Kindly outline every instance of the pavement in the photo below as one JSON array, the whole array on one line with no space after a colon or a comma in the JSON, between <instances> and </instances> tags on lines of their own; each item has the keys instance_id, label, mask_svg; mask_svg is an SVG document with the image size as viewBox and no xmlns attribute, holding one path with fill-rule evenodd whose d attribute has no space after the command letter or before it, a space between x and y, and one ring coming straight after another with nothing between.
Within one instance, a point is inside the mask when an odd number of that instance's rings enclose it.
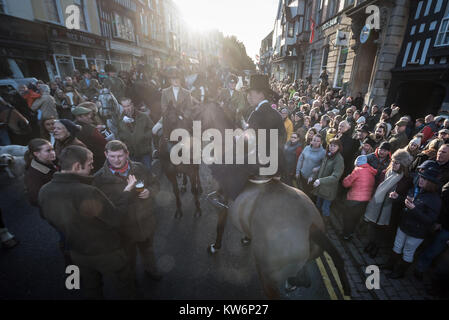
<instances>
[{"instance_id":1,"label":"pavement","mask_svg":"<svg viewBox=\"0 0 449 320\"><path fill-rule=\"evenodd\" d=\"M388 234L385 235L384 243L375 259L370 258L368 254L364 252L364 248L368 241L366 234L366 225L362 220L357 229L353 238L348 241L343 239L341 235L342 227L342 222L341 215L333 211L330 220L330 225L327 231L328 235L344 259L352 291L352 299L357 300L432 300L436 299L425 292L430 286L430 281L427 274L422 282L418 280L413 276L414 263L407 271L406 276L402 279L390 279L386 276L389 271L385 272L380 266L386 263L392 250L393 243L389 239ZM367 272L367 266L379 266L380 272L380 289L367 289L366 282L368 276L372 274L372 271ZM418 256L420 251L418 250L414 257Z\"/></svg>"}]
</instances>

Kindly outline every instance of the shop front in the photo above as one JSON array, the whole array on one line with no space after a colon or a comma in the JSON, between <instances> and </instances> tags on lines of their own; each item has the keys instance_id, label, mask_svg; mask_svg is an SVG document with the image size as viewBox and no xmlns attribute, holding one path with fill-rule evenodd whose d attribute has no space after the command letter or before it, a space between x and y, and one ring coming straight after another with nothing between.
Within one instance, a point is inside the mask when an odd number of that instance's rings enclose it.
<instances>
[{"instance_id":1,"label":"shop front","mask_svg":"<svg viewBox=\"0 0 449 320\"><path fill-rule=\"evenodd\" d=\"M54 73L62 78L73 75L74 70L81 70L85 68L98 71L104 68L108 61L106 49L106 42L100 37L93 34L89 34L79 31L62 28L55 26L51 26L49 30L49 37L51 44L52 55L53 61Z\"/></svg>"},{"instance_id":2,"label":"shop front","mask_svg":"<svg viewBox=\"0 0 449 320\"><path fill-rule=\"evenodd\" d=\"M0 79L5 78L22 78L35 77L47 81L49 80L49 73L47 69L48 48L47 31L45 24L33 22L5 15L0 14Z\"/></svg>"}]
</instances>

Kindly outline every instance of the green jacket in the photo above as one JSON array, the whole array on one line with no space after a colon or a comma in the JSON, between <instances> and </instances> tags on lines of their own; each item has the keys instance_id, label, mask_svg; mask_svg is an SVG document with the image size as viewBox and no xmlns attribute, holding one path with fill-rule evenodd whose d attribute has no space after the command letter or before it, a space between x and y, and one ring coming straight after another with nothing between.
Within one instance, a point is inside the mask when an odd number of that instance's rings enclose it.
<instances>
[{"instance_id":1,"label":"green jacket","mask_svg":"<svg viewBox=\"0 0 449 320\"><path fill-rule=\"evenodd\" d=\"M152 134L152 130L153 124L149 117L145 114L136 110L135 117L134 115L135 121L131 124L127 124L121 118L118 126L118 136L120 140L126 144L132 157L138 157L152 153L151 152Z\"/></svg>"},{"instance_id":2,"label":"green jacket","mask_svg":"<svg viewBox=\"0 0 449 320\"><path fill-rule=\"evenodd\" d=\"M339 181L343 173L344 169L344 160L341 154L338 152L335 156L331 158L325 157L323 161L319 171L318 178L320 181L320 185L314 189L313 194L326 200L332 201L336 198Z\"/></svg>"}]
</instances>

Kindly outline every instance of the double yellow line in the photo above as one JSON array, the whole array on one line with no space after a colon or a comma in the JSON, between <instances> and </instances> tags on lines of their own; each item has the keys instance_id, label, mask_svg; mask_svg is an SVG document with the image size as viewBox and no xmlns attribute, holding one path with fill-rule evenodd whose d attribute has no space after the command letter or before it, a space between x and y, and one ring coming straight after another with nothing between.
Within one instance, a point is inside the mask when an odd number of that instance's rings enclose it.
<instances>
[{"instance_id":1,"label":"double yellow line","mask_svg":"<svg viewBox=\"0 0 449 320\"><path fill-rule=\"evenodd\" d=\"M339 300L331 281L327 271L321 258L321 256L315 260L321 275L324 283L329 294L331 300ZM331 271L332 275L334 279L337 284L340 295L342 296L344 300L351 300L351 297L344 294L343 288L336 268L330 256L325 251L324 253L325 261Z\"/></svg>"}]
</instances>

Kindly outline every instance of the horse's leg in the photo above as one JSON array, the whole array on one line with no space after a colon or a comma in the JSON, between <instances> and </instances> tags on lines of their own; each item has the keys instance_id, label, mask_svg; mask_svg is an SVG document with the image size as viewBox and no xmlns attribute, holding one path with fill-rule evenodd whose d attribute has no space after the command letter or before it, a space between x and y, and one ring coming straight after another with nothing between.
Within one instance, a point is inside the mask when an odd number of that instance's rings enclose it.
<instances>
[{"instance_id":1,"label":"horse's leg","mask_svg":"<svg viewBox=\"0 0 449 320\"><path fill-rule=\"evenodd\" d=\"M275 281L268 275L264 272L260 266L260 262L256 260L256 266L259 276L264 292L268 299L273 300L279 300L280 298L280 292L278 287Z\"/></svg>"},{"instance_id":2,"label":"horse's leg","mask_svg":"<svg viewBox=\"0 0 449 320\"><path fill-rule=\"evenodd\" d=\"M173 191L175 195L176 199L176 209L175 218L182 218L183 214L182 209L182 203L180 198L178 184L176 176L176 171L172 171L174 172L167 173L166 175L168 179L172 185Z\"/></svg>"},{"instance_id":3,"label":"horse's leg","mask_svg":"<svg viewBox=\"0 0 449 320\"><path fill-rule=\"evenodd\" d=\"M181 193L185 193L187 189L186 187L187 183L187 176L184 172L182 175L183 176L183 180L182 184L181 189L180 188Z\"/></svg>"},{"instance_id":4,"label":"horse's leg","mask_svg":"<svg viewBox=\"0 0 449 320\"><path fill-rule=\"evenodd\" d=\"M200 196L203 192L203 188L202 190L200 175L199 173L200 169L199 166L197 166L195 172L197 179L198 193Z\"/></svg>"},{"instance_id":5,"label":"horse's leg","mask_svg":"<svg viewBox=\"0 0 449 320\"><path fill-rule=\"evenodd\" d=\"M197 176L195 172L194 172L189 175L189 177L191 185L191 189L193 196L194 194L194 199L196 208L195 217L201 217L202 213L199 198L198 185L197 180Z\"/></svg>"},{"instance_id":6,"label":"horse's leg","mask_svg":"<svg viewBox=\"0 0 449 320\"><path fill-rule=\"evenodd\" d=\"M217 225L216 229L217 231L216 240L214 244L212 244L208 247L208 251L210 254L214 254L217 250L221 249L223 236L228 214L228 209L224 208L219 211Z\"/></svg>"}]
</instances>

